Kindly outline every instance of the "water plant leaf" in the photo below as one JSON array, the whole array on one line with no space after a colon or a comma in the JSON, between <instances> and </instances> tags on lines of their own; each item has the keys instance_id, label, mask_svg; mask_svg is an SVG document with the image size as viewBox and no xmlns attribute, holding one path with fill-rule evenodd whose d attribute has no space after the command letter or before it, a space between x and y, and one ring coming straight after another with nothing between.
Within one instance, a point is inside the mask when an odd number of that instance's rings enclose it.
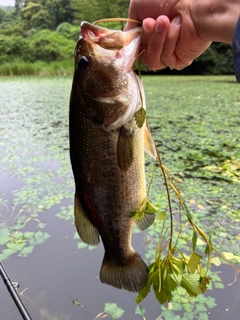
<instances>
[{"instance_id":1,"label":"water plant leaf","mask_svg":"<svg viewBox=\"0 0 240 320\"><path fill-rule=\"evenodd\" d=\"M208 307L208 308L212 308L216 307L217 304L216 303L214 298L209 296L208 296L205 302Z\"/></svg>"},{"instance_id":2,"label":"water plant leaf","mask_svg":"<svg viewBox=\"0 0 240 320\"><path fill-rule=\"evenodd\" d=\"M116 303L105 303L104 310L104 312L111 316L113 319L117 319L121 318L125 311L122 309L118 307Z\"/></svg>"},{"instance_id":3,"label":"water plant leaf","mask_svg":"<svg viewBox=\"0 0 240 320\"><path fill-rule=\"evenodd\" d=\"M13 254L17 252L17 250L10 248L12 249L9 248L7 249L2 250L2 254L6 257L8 257Z\"/></svg>"},{"instance_id":4,"label":"water plant leaf","mask_svg":"<svg viewBox=\"0 0 240 320\"><path fill-rule=\"evenodd\" d=\"M139 305L137 305L135 310L135 314L142 315L143 317L146 311L144 308Z\"/></svg>"},{"instance_id":5,"label":"water plant leaf","mask_svg":"<svg viewBox=\"0 0 240 320\"><path fill-rule=\"evenodd\" d=\"M198 320L209 320L208 313L206 312L200 312L198 318Z\"/></svg>"},{"instance_id":6,"label":"water plant leaf","mask_svg":"<svg viewBox=\"0 0 240 320\"><path fill-rule=\"evenodd\" d=\"M8 229L4 228L2 230L1 228L0 241L0 245L3 245L8 242L9 238L9 233Z\"/></svg>"},{"instance_id":7,"label":"water plant leaf","mask_svg":"<svg viewBox=\"0 0 240 320\"><path fill-rule=\"evenodd\" d=\"M27 232L24 232L23 237L26 239L30 239L34 236L34 232L29 231L25 231Z\"/></svg>"},{"instance_id":8,"label":"water plant leaf","mask_svg":"<svg viewBox=\"0 0 240 320\"><path fill-rule=\"evenodd\" d=\"M24 247L20 253L17 255L20 257L27 257L31 252L32 254L32 252L34 248L34 246L26 246L28 247Z\"/></svg>"},{"instance_id":9,"label":"water plant leaf","mask_svg":"<svg viewBox=\"0 0 240 320\"><path fill-rule=\"evenodd\" d=\"M86 243L82 242L78 242L77 245L78 249L86 248L88 245Z\"/></svg>"},{"instance_id":10,"label":"water plant leaf","mask_svg":"<svg viewBox=\"0 0 240 320\"><path fill-rule=\"evenodd\" d=\"M224 257L229 260L236 260L239 264L240 262L240 255L237 255L231 252L223 252Z\"/></svg>"},{"instance_id":11,"label":"water plant leaf","mask_svg":"<svg viewBox=\"0 0 240 320\"><path fill-rule=\"evenodd\" d=\"M11 242L7 243L7 247L10 249L17 250L15 251L20 251L25 247L26 243L25 239L20 239L19 241L15 242Z\"/></svg>"},{"instance_id":12,"label":"water plant leaf","mask_svg":"<svg viewBox=\"0 0 240 320\"><path fill-rule=\"evenodd\" d=\"M46 232L44 232L39 230L35 234L34 232L33 238L29 240L29 244L31 245L35 245L40 244L44 242L46 242L44 241L50 237L50 235Z\"/></svg>"},{"instance_id":13,"label":"water plant leaf","mask_svg":"<svg viewBox=\"0 0 240 320\"><path fill-rule=\"evenodd\" d=\"M212 263L217 266L220 266L221 265L221 261L219 257L216 256L216 257L211 258L211 263Z\"/></svg>"}]
</instances>

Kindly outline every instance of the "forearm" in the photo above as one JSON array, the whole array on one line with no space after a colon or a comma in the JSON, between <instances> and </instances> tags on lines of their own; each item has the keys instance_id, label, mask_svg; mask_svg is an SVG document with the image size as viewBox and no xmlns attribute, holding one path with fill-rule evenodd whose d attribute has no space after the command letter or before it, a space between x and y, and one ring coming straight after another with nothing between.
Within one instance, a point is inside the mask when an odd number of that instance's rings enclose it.
<instances>
[{"instance_id":1,"label":"forearm","mask_svg":"<svg viewBox=\"0 0 240 320\"><path fill-rule=\"evenodd\" d=\"M192 18L194 22L196 28L198 32L202 39L210 41L223 42L231 44L234 31L238 19L240 14L240 0L192 0Z\"/></svg>"}]
</instances>

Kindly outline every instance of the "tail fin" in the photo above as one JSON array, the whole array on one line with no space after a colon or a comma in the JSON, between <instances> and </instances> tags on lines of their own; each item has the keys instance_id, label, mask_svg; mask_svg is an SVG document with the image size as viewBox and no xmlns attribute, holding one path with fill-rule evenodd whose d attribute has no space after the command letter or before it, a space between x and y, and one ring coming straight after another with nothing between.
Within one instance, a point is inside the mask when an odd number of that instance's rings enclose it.
<instances>
[{"instance_id":1,"label":"tail fin","mask_svg":"<svg viewBox=\"0 0 240 320\"><path fill-rule=\"evenodd\" d=\"M107 261L104 256L100 273L100 278L101 282L108 284L120 289L125 289L129 291L136 292L140 291L147 281L148 277L148 269L146 265L138 253L134 252L128 260L123 263L118 263L111 261Z\"/></svg>"}]
</instances>

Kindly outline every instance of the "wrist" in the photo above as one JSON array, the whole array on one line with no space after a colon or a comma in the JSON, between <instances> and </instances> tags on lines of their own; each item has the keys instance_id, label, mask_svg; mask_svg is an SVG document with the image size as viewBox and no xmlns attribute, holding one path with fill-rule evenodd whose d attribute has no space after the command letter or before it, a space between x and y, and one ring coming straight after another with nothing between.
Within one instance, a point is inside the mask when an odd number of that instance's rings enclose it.
<instances>
[{"instance_id":1,"label":"wrist","mask_svg":"<svg viewBox=\"0 0 240 320\"><path fill-rule=\"evenodd\" d=\"M198 1L192 0L192 18L194 22L196 28L201 38L208 41L222 42L231 44L233 35L240 13L240 0L202 0Z\"/></svg>"}]
</instances>

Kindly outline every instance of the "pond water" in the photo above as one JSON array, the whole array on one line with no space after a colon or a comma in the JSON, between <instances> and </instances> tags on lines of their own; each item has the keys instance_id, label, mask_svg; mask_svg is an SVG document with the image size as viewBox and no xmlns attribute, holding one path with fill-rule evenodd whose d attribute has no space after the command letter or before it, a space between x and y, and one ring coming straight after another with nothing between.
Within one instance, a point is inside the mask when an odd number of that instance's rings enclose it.
<instances>
[{"instance_id":1,"label":"pond water","mask_svg":"<svg viewBox=\"0 0 240 320\"><path fill-rule=\"evenodd\" d=\"M101 283L98 277L103 255L102 243L96 248L86 246L78 239L73 222L73 204L74 182L69 160L68 123L68 106L72 78L0 78L0 233L0 258L12 281L17 281L20 285L18 291L32 319L55 320L89 320L105 318L104 308L106 303L116 303L124 312L120 319L143 319L143 316L135 313L136 305L135 300L136 294L116 289ZM144 77L150 127L164 163L178 178L185 200L191 208L195 220L207 234L211 234L213 244L220 252L224 252L239 269L240 258L240 128L240 86L234 82L234 77L154 77ZM152 292L141 304L145 311L144 315L147 320L164 319L199 319L238 320L240 312L240 292L239 275L228 265L213 255L210 275L212 282L205 294L191 299L180 290L176 290L172 303L160 306ZM135 230L132 241L134 247L148 263L154 255L155 249L154 238L154 226L147 231L140 233ZM22 319L5 286L0 284L0 320ZM157 173L152 188L152 201L166 203L162 178ZM147 178L151 177L151 160L147 157ZM184 236L188 237L188 231L184 231Z\"/></svg>"}]
</instances>

